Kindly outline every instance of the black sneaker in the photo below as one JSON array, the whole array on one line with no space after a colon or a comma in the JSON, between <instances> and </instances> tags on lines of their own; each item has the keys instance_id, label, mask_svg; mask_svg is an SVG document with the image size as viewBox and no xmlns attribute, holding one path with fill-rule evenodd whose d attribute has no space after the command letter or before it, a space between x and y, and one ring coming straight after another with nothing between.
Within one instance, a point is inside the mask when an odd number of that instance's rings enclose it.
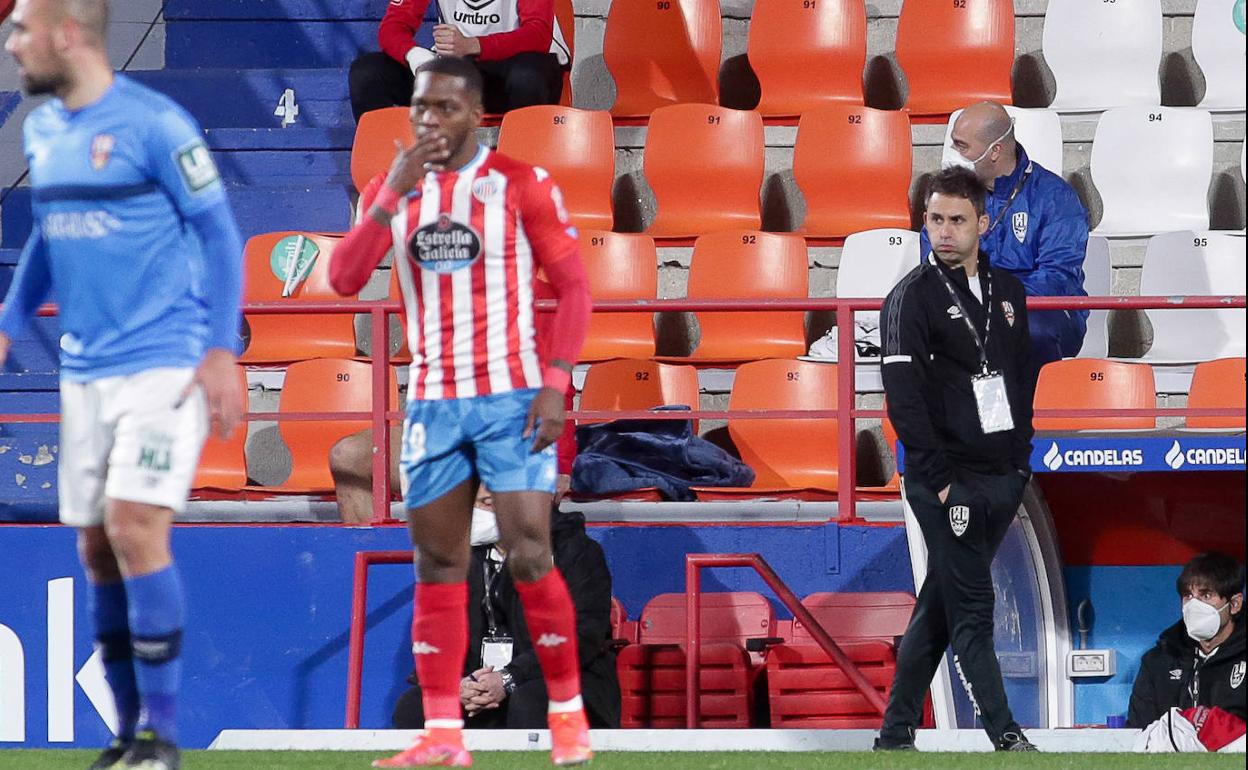
<instances>
[{"instance_id":1,"label":"black sneaker","mask_svg":"<svg viewBox=\"0 0 1248 770\"><path fill-rule=\"evenodd\" d=\"M113 768L123 768L122 760L131 745L131 741L115 737L108 746L102 750L93 763L89 766L88 770L113 770Z\"/></svg>"},{"instance_id":2,"label":"black sneaker","mask_svg":"<svg viewBox=\"0 0 1248 770\"><path fill-rule=\"evenodd\" d=\"M884 736L883 733L875 739L872 750L876 752L889 751L917 751L914 739L915 733L913 728L906 728L906 737L899 739Z\"/></svg>"},{"instance_id":3,"label":"black sneaker","mask_svg":"<svg viewBox=\"0 0 1248 770\"><path fill-rule=\"evenodd\" d=\"M127 752L120 767L129 770L180 770L181 765L179 749L173 744L160 738L157 734L151 731L141 731L136 736L133 743Z\"/></svg>"},{"instance_id":4,"label":"black sneaker","mask_svg":"<svg viewBox=\"0 0 1248 770\"><path fill-rule=\"evenodd\" d=\"M1027 739L1021 731L1006 731L995 744L995 751L1026 752L1037 752L1040 750Z\"/></svg>"}]
</instances>

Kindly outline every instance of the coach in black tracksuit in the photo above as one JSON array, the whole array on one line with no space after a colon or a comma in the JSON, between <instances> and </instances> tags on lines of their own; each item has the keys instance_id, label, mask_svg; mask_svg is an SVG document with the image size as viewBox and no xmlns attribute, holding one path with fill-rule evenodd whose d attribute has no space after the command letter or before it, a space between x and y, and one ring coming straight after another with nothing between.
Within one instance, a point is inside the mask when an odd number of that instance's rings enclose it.
<instances>
[{"instance_id":1,"label":"coach in black tracksuit","mask_svg":"<svg viewBox=\"0 0 1248 770\"><path fill-rule=\"evenodd\" d=\"M973 173L956 167L937 174L927 195L925 222L935 250L890 292L882 307L883 379L889 414L904 448L904 488L906 499L920 525L929 554L928 571L898 654L896 674L877 749L912 749L924 697L946 648L952 644L955 666L993 744L999 750L1034 751L1009 710L993 642L994 591L989 567L1019 506L1030 472L1034 380L1023 285L1008 272L991 268L988 255L979 250L978 239L991 223L984 212L985 188Z\"/></svg>"}]
</instances>

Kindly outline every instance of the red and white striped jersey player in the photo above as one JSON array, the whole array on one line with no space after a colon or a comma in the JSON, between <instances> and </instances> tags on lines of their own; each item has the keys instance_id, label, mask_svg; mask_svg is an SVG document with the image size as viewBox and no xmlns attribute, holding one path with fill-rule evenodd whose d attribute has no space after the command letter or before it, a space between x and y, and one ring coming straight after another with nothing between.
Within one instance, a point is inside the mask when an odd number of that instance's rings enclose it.
<instances>
[{"instance_id":1,"label":"red and white striped jersey player","mask_svg":"<svg viewBox=\"0 0 1248 770\"><path fill-rule=\"evenodd\" d=\"M547 685L555 765L579 765L592 757L581 699L574 610L563 578L553 566L548 523L557 472L554 445L565 423L564 396L587 329L591 300L577 243L556 185L546 172L478 145L474 136L482 115L480 74L470 62L439 57L418 69L411 113L416 142L411 148L398 148L389 174L373 179L361 196L361 221L336 248L330 266L331 283L340 294L357 294L386 253L393 251L406 311L406 328L413 358L400 463L411 536L418 552L413 645L427 728L411 749L373 764L380 767L469 766L472 760L462 743L463 720L490 692L505 698L511 684L505 661L471 661L474 670L490 669L477 678L481 697L462 698L461 681L467 646L467 574L471 512L478 483L492 491L500 535ZM544 362L540 362L535 347L534 281L539 266L559 298Z\"/></svg>"}]
</instances>

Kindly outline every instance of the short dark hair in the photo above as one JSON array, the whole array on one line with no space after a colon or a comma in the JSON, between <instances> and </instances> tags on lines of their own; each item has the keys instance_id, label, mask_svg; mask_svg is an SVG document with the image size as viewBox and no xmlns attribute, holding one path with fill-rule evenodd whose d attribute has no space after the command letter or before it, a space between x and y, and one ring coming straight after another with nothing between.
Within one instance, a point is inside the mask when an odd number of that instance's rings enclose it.
<instances>
[{"instance_id":1,"label":"short dark hair","mask_svg":"<svg viewBox=\"0 0 1248 770\"><path fill-rule=\"evenodd\" d=\"M475 64L465 58L439 56L419 66L416 71L417 76L423 73L435 74L458 78L462 80L467 91L480 99L483 93L483 78Z\"/></svg>"},{"instance_id":2,"label":"short dark hair","mask_svg":"<svg viewBox=\"0 0 1248 770\"><path fill-rule=\"evenodd\" d=\"M968 169L960 167L951 167L938 172L930 181L924 203L925 209L933 194L938 194L966 199L970 201L977 215L982 216L985 210L986 187L974 173Z\"/></svg>"},{"instance_id":3,"label":"short dark hair","mask_svg":"<svg viewBox=\"0 0 1248 770\"><path fill-rule=\"evenodd\" d=\"M1223 598L1228 598L1244 590L1245 574L1244 566L1230 556L1216 552L1205 552L1194 557L1185 565L1176 582L1176 588L1180 596L1185 595L1189 590L1202 587L1210 589Z\"/></svg>"}]
</instances>

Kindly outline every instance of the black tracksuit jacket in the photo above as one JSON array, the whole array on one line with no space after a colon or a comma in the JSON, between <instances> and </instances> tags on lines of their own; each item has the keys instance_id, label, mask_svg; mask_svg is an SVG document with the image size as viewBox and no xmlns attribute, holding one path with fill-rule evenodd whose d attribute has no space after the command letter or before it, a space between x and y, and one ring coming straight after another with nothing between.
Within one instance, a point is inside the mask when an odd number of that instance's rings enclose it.
<instances>
[{"instance_id":1,"label":"black tracksuit jacket","mask_svg":"<svg viewBox=\"0 0 1248 770\"><path fill-rule=\"evenodd\" d=\"M985 344L990 370L1003 372L1015 429L986 435L981 429L971 379L981 371L978 348L938 272L946 275L983 339L987 314L983 305L970 291L965 270L947 268L932 255L903 278L889 293L881 310L882 369L889 416L905 449L905 475L937 492L953 481L955 467L983 474L1030 473L1032 407L1035 385L1024 288L1018 279L1006 271L992 269L987 254L980 250L978 275L991 280L991 330Z\"/></svg>"},{"instance_id":2,"label":"black tracksuit jacket","mask_svg":"<svg viewBox=\"0 0 1248 770\"><path fill-rule=\"evenodd\" d=\"M1172 707L1186 709L1195 706L1218 707L1242 719L1246 718L1246 695L1248 689L1245 648L1245 616L1243 610L1233 618L1235 626L1230 637L1198 668L1197 643L1188 636L1182 619L1161 633L1156 645L1143 655L1130 698L1127 725L1133 728L1143 728L1160 718ZM1190 694L1193 680L1197 680L1197 696L1194 702Z\"/></svg>"}]
</instances>

